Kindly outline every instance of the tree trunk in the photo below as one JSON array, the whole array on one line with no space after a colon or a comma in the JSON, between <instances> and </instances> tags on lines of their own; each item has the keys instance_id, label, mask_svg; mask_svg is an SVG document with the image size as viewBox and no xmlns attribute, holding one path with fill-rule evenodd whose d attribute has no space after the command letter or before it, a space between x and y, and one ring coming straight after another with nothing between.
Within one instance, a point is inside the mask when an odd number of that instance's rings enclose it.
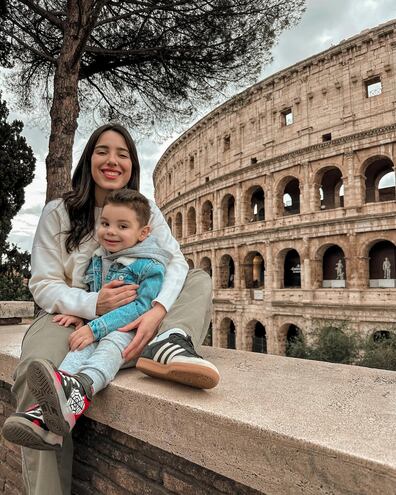
<instances>
[{"instance_id":1,"label":"tree trunk","mask_svg":"<svg viewBox=\"0 0 396 495\"><path fill-rule=\"evenodd\" d=\"M78 0L67 0L67 18L65 22L63 44L58 59L54 79L54 90L52 106L50 111L51 121L51 130L49 142L49 152L46 159L47 179L47 187L46 202L59 197L71 188L72 151L79 113L78 86L82 46L87 36L87 32L92 26L92 10L93 0L86 0L82 2Z\"/></svg>"}]
</instances>

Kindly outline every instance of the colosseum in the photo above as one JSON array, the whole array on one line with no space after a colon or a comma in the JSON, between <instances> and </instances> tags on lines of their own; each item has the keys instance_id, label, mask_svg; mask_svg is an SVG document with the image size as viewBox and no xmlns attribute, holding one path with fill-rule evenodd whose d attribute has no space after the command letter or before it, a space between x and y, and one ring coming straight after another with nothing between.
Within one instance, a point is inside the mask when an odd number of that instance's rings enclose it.
<instances>
[{"instance_id":1,"label":"colosseum","mask_svg":"<svg viewBox=\"0 0 396 495\"><path fill-rule=\"evenodd\" d=\"M212 344L216 346L285 355L288 341L297 335L308 336L318 321L347 321L351 328L363 335L383 335L396 325L395 187L396 133L396 19L359 34L271 76L230 99L200 120L170 145L157 164L154 173L156 198L191 267L201 267L213 277L214 305L212 321Z\"/></svg>"}]
</instances>

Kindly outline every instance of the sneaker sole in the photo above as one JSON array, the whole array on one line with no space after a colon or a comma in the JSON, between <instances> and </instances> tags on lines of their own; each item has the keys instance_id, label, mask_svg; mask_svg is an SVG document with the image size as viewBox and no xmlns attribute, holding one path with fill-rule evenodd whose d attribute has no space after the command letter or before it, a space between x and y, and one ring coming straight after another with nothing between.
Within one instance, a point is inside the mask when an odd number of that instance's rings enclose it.
<instances>
[{"instance_id":1,"label":"sneaker sole","mask_svg":"<svg viewBox=\"0 0 396 495\"><path fill-rule=\"evenodd\" d=\"M20 417L15 418L8 418L4 424L2 431L3 437L8 441L23 447L26 447L37 450L61 450L61 445L55 434L49 431L48 432L44 430L30 421Z\"/></svg>"},{"instance_id":2,"label":"sneaker sole","mask_svg":"<svg viewBox=\"0 0 396 495\"><path fill-rule=\"evenodd\" d=\"M139 358L135 367L142 372L150 376L175 382L201 389L210 389L215 387L219 381L219 374L214 370L210 368L192 364L178 363L162 364L147 358Z\"/></svg>"},{"instance_id":3,"label":"sneaker sole","mask_svg":"<svg viewBox=\"0 0 396 495\"><path fill-rule=\"evenodd\" d=\"M42 410L44 420L49 430L58 435L65 436L70 432L71 427L65 416L67 417L67 412L63 410L60 398L59 393L64 396L64 401L66 404L66 398L63 392L62 386L56 378L55 373L51 366L45 360L35 360L29 365L27 373L27 382L30 390L40 406Z\"/></svg>"}]
</instances>

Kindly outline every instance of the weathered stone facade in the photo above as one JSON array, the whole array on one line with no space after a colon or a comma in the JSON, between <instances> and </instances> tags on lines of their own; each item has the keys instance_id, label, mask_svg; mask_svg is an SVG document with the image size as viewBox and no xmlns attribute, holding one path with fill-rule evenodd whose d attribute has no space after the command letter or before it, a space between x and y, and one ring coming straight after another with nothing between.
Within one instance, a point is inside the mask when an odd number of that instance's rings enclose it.
<instances>
[{"instance_id":1,"label":"weathered stone facade","mask_svg":"<svg viewBox=\"0 0 396 495\"><path fill-rule=\"evenodd\" d=\"M170 146L158 162L154 174L156 199L191 266L202 267L212 274L214 288L213 345L248 350L260 348L274 354L284 354L286 340L299 332L308 334L316 320L348 320L353 328L364 334L393 327L396 307L395 203L396 117L396 20L362 33L270 77L234 97L203 118Z\"/></svg>"}]
</instances>

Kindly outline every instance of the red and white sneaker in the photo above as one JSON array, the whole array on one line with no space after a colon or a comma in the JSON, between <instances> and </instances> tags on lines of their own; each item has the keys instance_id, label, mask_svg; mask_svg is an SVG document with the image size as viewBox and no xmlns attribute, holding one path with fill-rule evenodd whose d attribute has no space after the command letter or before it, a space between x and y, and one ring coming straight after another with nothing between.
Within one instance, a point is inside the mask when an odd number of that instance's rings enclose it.
<instances>
[{"instance_id":1,"label":"red and white sneaker","mask_svg":"<svg viewBox=\"0 0 396 495\"><path fill-rule=\"evenodd\" d=\"M41 407L45 423L50 431L58 435L65 435L70 432L79 418L88 408L92 398L92 381L87 375L83 374L69 375L64 372L60 371L49 361L41 359L36 359L31 362L27 371L27 382L30 390Z\"/></svg>"},{"instance_id":2,"label":"red and white sneaker","mask_svg":"<svg viewBox=\"0 0 396 495\"><path fill-rule=\"evenodd\" d=\"M38 450L57 450L62 447L63 437L50 431L44 421L41 408L36 404L22 412L13 413L9 416L4 423L2 430L2 434L7 441L25 447Z\"/></svg>"}]
</instances>

